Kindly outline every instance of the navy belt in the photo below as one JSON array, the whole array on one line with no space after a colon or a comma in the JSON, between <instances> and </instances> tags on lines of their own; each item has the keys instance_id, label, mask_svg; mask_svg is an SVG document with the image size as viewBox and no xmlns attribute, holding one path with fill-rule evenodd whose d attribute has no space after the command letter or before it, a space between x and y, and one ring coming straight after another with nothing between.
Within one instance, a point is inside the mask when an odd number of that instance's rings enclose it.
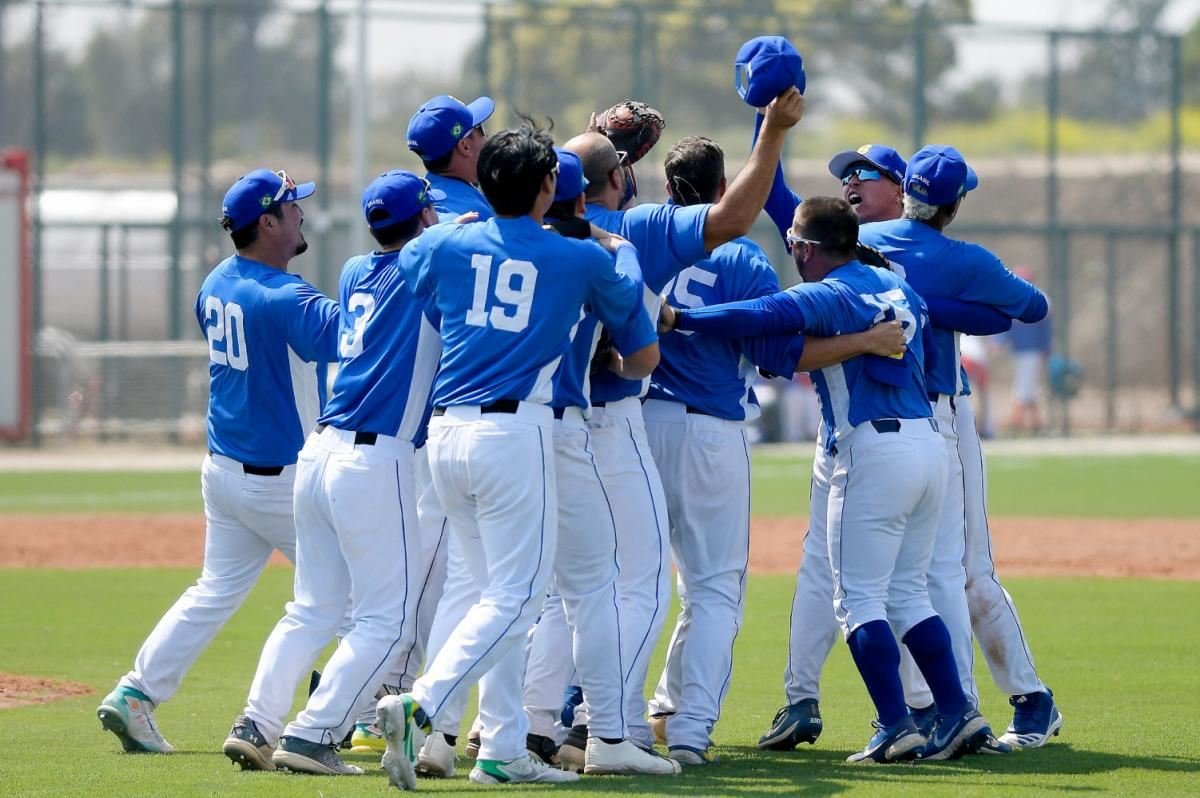
<instances>
[{"instance_id":1,"label":"navy belt","mask_svg":"<svg viewBox=\"0 0 1200 798\"><path fill-rule=\"evenodd\" d=\"M520 405L520 400L502 399L491 403L480 406L480 413L503 413L514 414L518 412ZM443 416L446 412L447 407L435 407L433 414L436 416Z\"/></svg>"},{"instance_id":2,"label":"navy belt","mask_svg":"<svg viewBox=\"0 0 1200 798\"><path fill-rule=\"evenodd\" d=\"M931 403L937 403L941 395L939 392L933 391L928 391L928 398ZM952 411L956 412L956 408L955 397L952 395L947 395L949 402Z\"/></svg>"},{"instance_id":3,"label":"navy belt","mask_svg":"<svg viewBox=\"0 0 1200 798\"><path fill-rule=\"evenodd\" d=\"M245 474L260 476L278 476L282 474L286 466L257 466L246 464L240 464ZM209 453L211 457L214 453L210 450Z\"/></svg>"},{"instance_id":4,"label":"navy belt","mask_svg":"<svg viewBox=\"0 0 1200 798\"><path fill-rule=\"evenodd\" d=\"M361 431L354 432L354 445L366 445L371 446L376 444L378 435L377 433ZM322 432L327 428L328 424L320 424L314 429L318 434Z\"/></svg>"},{"instance_id":5,"label":"navy belt","mask_svg":"<svg viewBox=\"0 0 1200 798\"><path fill-rule=\"evenodd\" d=\"M902 423L897 419L876 419L869 422L878 433L892 433L899 432Z\"/></svg>"},{"instance_id":6,"label":"navy belt","mask_svg":"<svg viewBox=\"0 0 1200 798\"><path fill-rule=\"evenodd\" d=\"M564 417L565 409L567 408L559 407L553 407L553 414L555 419L560 420Z\"/></svg>"}]
</instances>

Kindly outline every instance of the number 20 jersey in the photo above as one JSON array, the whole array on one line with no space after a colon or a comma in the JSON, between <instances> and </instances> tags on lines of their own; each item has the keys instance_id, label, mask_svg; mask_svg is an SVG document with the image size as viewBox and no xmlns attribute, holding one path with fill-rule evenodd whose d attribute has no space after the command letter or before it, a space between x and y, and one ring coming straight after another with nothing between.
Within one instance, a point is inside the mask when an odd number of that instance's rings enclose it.
<instances>
[{"instance_id":1,"label":"number 20 jersey","mask_svg":"<svg viewBox=\"0 0 1200 798\"><path fill-rule=\"evenodd\" d=\"M549 404L552 394L552 377L568 345L571 329L580 321L582 308L586 303L603 323L621 326L641 309L641 285L634 279L617 271L613 257L594 242L567 238L545 229L529 215L461 225L443 224L431 228L405 246L400 257L401 270L418 297L432 297L441 316L442 357L433 393L434 406L481 405L505 399Z\"/></svg>"},{"instance_id":2,"label":"number 20 jersey","mask_svg":"<svg viewBox=\"0 0 1200 798\"><path fill-rule=\"evenodd\" d=\"M336 361L339 318L338 305L298 276L234 254L222 262L205 278L194 306L198 323L209 344L210 391L207 424L209 450L247 465L266 466L294 464L304 439L315 424L323 394L318 383L318 365Z\"/></svg>"}]
</instances>

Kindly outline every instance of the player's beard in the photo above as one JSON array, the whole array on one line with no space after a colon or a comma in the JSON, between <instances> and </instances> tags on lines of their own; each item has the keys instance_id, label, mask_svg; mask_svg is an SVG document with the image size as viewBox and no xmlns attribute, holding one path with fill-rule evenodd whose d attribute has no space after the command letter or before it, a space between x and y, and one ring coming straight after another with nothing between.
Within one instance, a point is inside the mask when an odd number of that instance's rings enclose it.
<instances>
[{"instance_id":1,"label":"player's beard","mask_svg":"<svg viewBox=\"0 0 1200 798\"><path fill-rule=\"evenodd\" d=\"M294 256L298 256L306 252L308 248L308 243L301 234L300 240L295 249Z\"/></svg>"}]
</instances>

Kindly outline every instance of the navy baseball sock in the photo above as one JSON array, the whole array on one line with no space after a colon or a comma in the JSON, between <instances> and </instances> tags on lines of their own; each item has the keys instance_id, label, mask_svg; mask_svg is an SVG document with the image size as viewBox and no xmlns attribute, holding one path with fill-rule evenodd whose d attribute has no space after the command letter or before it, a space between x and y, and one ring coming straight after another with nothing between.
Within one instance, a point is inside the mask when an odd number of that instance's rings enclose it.
<instances>
[{"instance_id":1,"label":"navy baseball sock","mask_svg":"<svg viewBox=\"0 0 1200 798\"><path fill-rule=\"evenodd\" d=\"M939 616L935 615L911 628L903 639L919 669L929 685L939 715L951 715L964 711L967 701L960 682L947 627Z\"/></svg>"},{"instance_id":2,"label":"navy baseball sock","mask_svg":"<svg viewBox=\"0 0 1200 798\"><path fill-rule=\"evenodd\" d=\"M880 723L889 726L901 720L908 712L899 675L900 651L890 626L885 620L867 622L855 629L848 638L848 644L855 663L866 685L876 709Z\"/></svg>"}]
</instances>

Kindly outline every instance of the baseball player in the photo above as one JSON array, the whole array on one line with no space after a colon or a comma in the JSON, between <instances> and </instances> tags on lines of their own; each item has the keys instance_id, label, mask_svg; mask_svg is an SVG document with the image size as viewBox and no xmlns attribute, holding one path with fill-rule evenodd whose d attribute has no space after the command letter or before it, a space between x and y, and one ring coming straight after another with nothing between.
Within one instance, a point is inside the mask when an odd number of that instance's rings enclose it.
<instances>
[{"instance_id":1,"label":"baseball player","mask_svg":"<svg viewBox=\"0 0 1200 798\"><path fill-rule=\"evenodd\" d=\"M337 358L338 306L288 269L288 262L308 249L302 231L304 214L298 202L316 191L313 183L296 184L285 172L260 169L240 177L223 197L222 226L230 232L236 252L216 266L203 283L195 305L196 318L209 346L210 388L207 431L209 453L201 472L206 524L204 564L200 579L168 610L139 650L134 666L96 710L103 727L117 735L125 751L168 753L173 749L159 732L152 711L175 694L184 675L249 593L274 549L295 560L292 500L297 455L319 412L318 365Z\"/></svg>"},{"instance_id":2,"label":"baseball player","mask_svg":"<svg viewBox=\"0 0 1200 798\"><path fill-rule=\"evenodd\" d=\"M436 206L440 222L452 222L460 215L469 211L476 211L483 222L495 215L490 204L479 189L477 167L480 151L487 138L482 125L494 114L495 104L491 98L483 96L466 105L451 95L440 95L430 99L420 107L410 120L407 130L407 143L410 150L420 157L427 171L426 178L434 188L446 196Z\"/></svg>"},{"instance_id":3,"label":"baseball player","mask_svg":"<svg viewBox=\"0 0 1200 798\"><path fill-rule=\"evenodd\" d=\"M588 422L601 481L613 507L618 537L619 588L622 605L622 657L626 671L626 718L632 739L648 749L654 742L646 717L645 685L648 666L668 607L669 583L667 515L662 485L646 439L640 399L648 387L644 381L625 380L605 372L592 379L590 394L592 415ZM765 200L786 133L803 116L804 100L795 89L789 89L768 106L762 133L746 165L720 203L689 206L641 204L622 212L629 180L612 142L598 133L585 133L567 142L566 148L580 155L588 181L586 218L598 227L615 232L634 243L640 254L648 302L656 306L658 293L683 269L707 257L712 249L749 231ZM565 763L581 766L586 729L573 729L559 754Z\"/></svg>"},{"instance_id":4,"label":"baseball player","mask_svg":"<svg viewBox=\"0 0 1200 798\"><path fill-rule=\"evenodd\" d=\"M422 562L414 483L414 442L422 438L428 397L440 353L435 316L411 293L397 265L401 248L438 219L432 204L443 196L414 174L398 170L383 174L366 187L361 198L366 221L380 249L348 260L338 285L342 324L338 368L328 405L298 459L295 499L297 550L294 597L263 649L244 713L238 717L223 748L226 755L245 769L281 769L318 774L355 775L364 771L341 761L336 748L353 726L360 708L373 701L398 651L410 646L415 635L414 611ZM326 665L319 685L295 720L283 728L297 685L344 622L347 603L351 604L348 628Z\"/></svg>"},{"instance_id":5,"label":"baseball player","mask_svg":"<svg viewBox=\"0 0 1200 798\"><path fill-rule=\"evenodd\" d=\"M1063 719L1046 687L1037 676L1011 599L998 582L991 558L984 506L985 480L972 413L968 422L959 415L969 389L960 361L957 331L937 328L933 331L938 357L926 380L949 456L950 480L929 577L930 597L950 629L964 689L977 701L973 672L973 625L997 684L1010 695L1016 711L1013 724L999 742L1020 747L1038 747L1059 730ZM947 238L942 231L955 217L967 192L978 186L978 178L959 153L951 147L927 146L913 156L905 176L904 218L863 227L862 237L904 268L907 280L923 295L935 294L987 305L1013 319L1028 323L1044 318L1049 307L1045 297L1035 286L1010 272L996 256L980 246ZM931 718L929 691L914 678L908 699L916 714ZM965 495L969 483L973 494L969 502ZM963 448L962 435L971 439Z\"/></svg>"},{"instance_id":6,"label":"baseball player","mask_svg":"<svg viewBox=\"0 0 1200 798\"><path fill-rule=\"evenodd\" d=\"M834 580L833 607L877 712L876 733L850 761L893 762L918 755L935 760L952 757L987 724L962 691L946 626L934 612L925 585L947 475L944 451L925 393L924 362L929 332L923 300L895 274L857 262L858 220L849 202L820 196L799 205L789 239L795 264L805 283L779 293L754 300L663 314L666 327L727 335L768 334L792 331L828 335L845 330L862 330L890 314L903 323L910 345L900 361L864 355L813 373L826 428L825 450L833 457L828 513L829 554ZM929 739L918 730L906 707L900 679L898 637L909 648L933 690L940 720Z\"/></svg>"},{"instance_id":7,"label":"baseball player","mask_svg":"<svg viewBox=\"0 0 1200 798\"><path fill-rule=\"evenodd\" d=\"M435 486L481 595L407 695L383 697L378 706L380 724L389 744L382 763L395 785L408 784L421 730L428 731L448 699L480 679L481 748L470 778L480 784L577 781L578 774L552 769L526 751L527 725L520 701L524 659L521 644L543 603L559 536L551 383L585 303L605 323L619 328L641 303L636 280L617 271L613 258L593 242L574 240L542 228L542 217L554 200L559 165L548 134L527 127L493 135L480 151L480 186L498 215L485 223L437 226L408 246L400 256L404 273L419 296L432 298L441 314L443 351L433 398L435 409L429 432L430 462ZM612 236L603 239L613 250L628 244Z\"/></svg>"},{"instance_id":8,"label":"baseball player","mask_svg":"<svg viewBox=\"0 0 1200 798\"><path fill-rule=\"evenodd\" d=\"M788 703L777 712L771 727L759 739L758 748L789 751L801 742L815 743L823 728L819 707L819 685L821 672L838 636L838 625L832 610L833 578L830 570L826 514L833 461L824 448L825 427L820 426L810 485L809 529L804 540L804 554L798 574L790 617L789 654L785 675L785 695ZM902 183L907 163L892 147L870 144L834 155L829 164L830 173L842 181L842 196L854 209L861 223L884 220L898 214L902 205ZM948 300L928 294L924 296L933 323L986 335L1001 331L1011 320L983 306ZM780 166L766 208L786 239L794 212L801 199L788 188Z\"/></svg>"},{"instance_id":9,"label":"baseball player","mask_svg":"<svg viewBox=\"0 0 1200 798\"><path fill-rule=\"evenodd\" d=\"M799 367L808 369L836 361L814 362L824 346L863 342L870 347L878 333L884 356L903 351L905 337L898 322L888 322L878 330L835 339L811 339L808 347L802 335L730 341L699 335L671 335L663 339L664 358L652 379L643 410L649 442L663 482L671 524L671 543L682 606L668 649L667 660L649 709L656 735L679 759L696 764L708 761L710 735L731 680L733 644L741 623L748 561L750 506L750 464L744 423L759 413L752 385L755 364L787 377ZM674 306L697 307L773 294L779 290L776 274L763 250L745 237L714 248L710 257L684 270L667 286L666 299ZM684 206L720 201L726 189L722 148L708 138L688 137L674 144L666 158L667 190L672 202ZM836 359L864 353L857 348Z\"/></svg>"},{"instance_id":10,"label":"baseball player","mask_svg":"<svg viewBox=\"0 0 1200 798\"><path fill-rule=\"evenodd\" d=\"M554 439L559 505L559 546L554 569L555 590L546 603L550 610L534 628L524 699L531 732L530 749L554 753L555 718L574 662L589 705L589 734L585 751L584 774L672 775L681 771L677 762L647 752L626 739L624 671L620 654L621 613L617 588L617 537L609 500L598 477L585 418L588 410L587 384L599 338L599 320L594 313L588 313L572 331L572 342L554 378ZM606 366L628 377L647 378L659 361L657 333L641 302L641 270L632 246L618 249L617 270L637 278L633 312L624 325L608 327L614 343ZM546 216L560 233L570 236L591 236L590 225L583 219L585 180L579 156L567 150L558 149L560 169L555 200ZM536 655L550 652L539 640L547 634L558 638L563 621L570 627L572 658L563 657L559 651L553 664ZM562 616L553 611L555 602L565 607Z\"/></svg>"}]
</instances>

